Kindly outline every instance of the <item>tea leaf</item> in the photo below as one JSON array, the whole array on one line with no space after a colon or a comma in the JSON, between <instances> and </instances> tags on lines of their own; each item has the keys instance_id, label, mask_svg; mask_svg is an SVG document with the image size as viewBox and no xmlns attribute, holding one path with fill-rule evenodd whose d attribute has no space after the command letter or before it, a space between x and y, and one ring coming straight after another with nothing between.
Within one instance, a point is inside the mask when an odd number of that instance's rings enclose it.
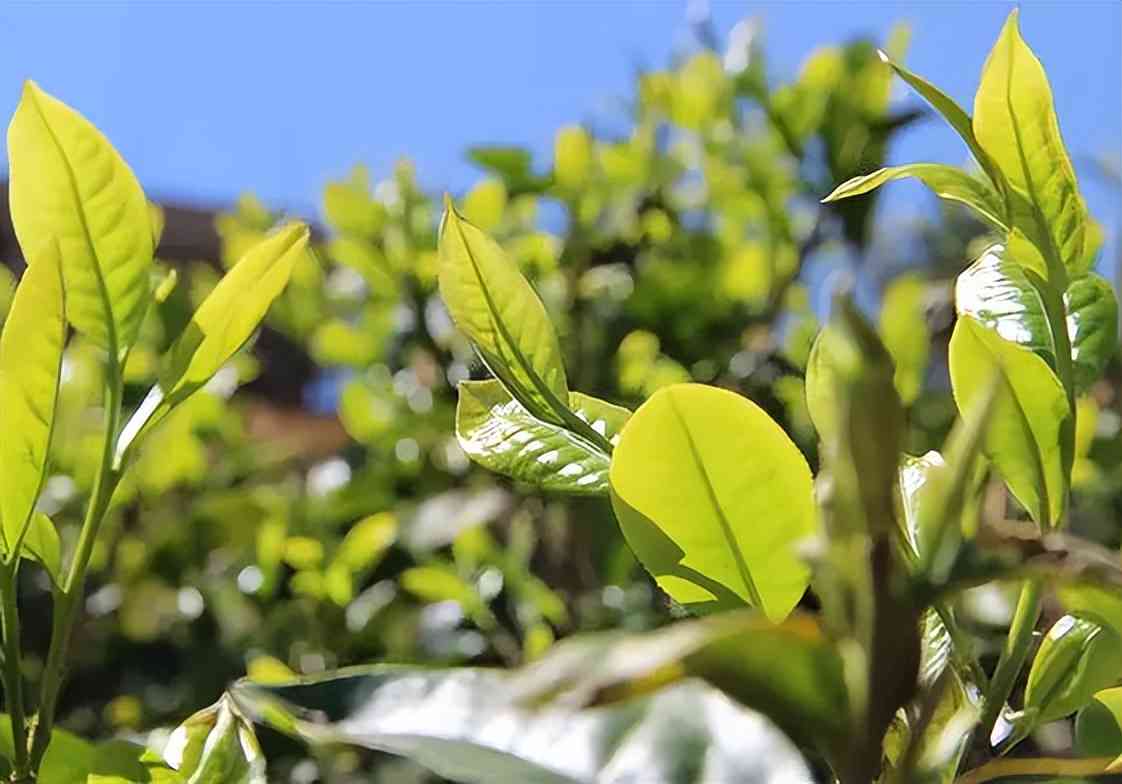
<instances>
[{"instance_id":1,"label":"tea leaf","mask_svg":"<svg viewBox=\"0 0 1122 784\"><path fill-rule=\"evenodd\" d=\"M0 434L0 522L0 541L9 558L13 557L32 522L32 514L47 471L48 453L54 422L66 330L63 284L57 245L42 246L33 266L29 266L18 287L0 339Z\"/></svg>"},{"instance_id":2,"label":"tea leaf","mask_svg":"<svg viewBox=\"0 0 1122 784\"><path fill-rule=\"evenodd\" d=\"M760 608L773 621L786 617L805 591L810 571L796 554L796 542L817 531L810 471L803 456L778 425L751 401L724 390L691 383L664 387L636 411L623 430L609 469L613 506L631 550L673 600L695 609L724 609L748 603Z\"/></svg>"},{"instance_id":3,"label":"tea leaf","mask_svg":"<svg viewBox=\"0 0 1122 784\"><path fill-rule=\"evenodd\" d=\"M135 341L150 300L150 271L153 255L153 236L148 203L132 171L103 135L85 118L28 80L8 131L11 215L22 250L34 265L41 254L41 245L54 241L58 243L67 293L67 317L75 327L114 355L123 356Z\"/></svg>"},{"instance_id":4,"label":"tea leaf","mask_svg":"<svg viewBox=\"0 0 1122 784\"><path fill-rule=\"evenodd\" d=\"M855 177L843 183L822 201L830 202L867 193L893 180L915 177L941 198L963 204L976 212L998 229L1006 229L1005 209L1000 196L991 185L976 178L957 168L939 164L919 163L880 169L867 175Z\"/></svg>"},{"instance_id":5,"label":"tea leaf","mask_svg":"<svg viewBox=\"0 0 1122 784\"><path fill-rule=\"evenodd\" d=\"M1050 247L1040 248L1047 255L1053 252L1070 272L1083 272L1087 211L1079 192L1074 171L1061 137L1050 87L1043 67L1020 35L1017 10L1012 10L986 62L975 98L973 128L979 142L1001 170L1012 188L1026 197L1032 206L1036 225Z\"/></svg>"},{"instance_id":6,"label":"tea leaf","mask_svg":"<svg viewBox=\"0 0 1122 784\"><path fill-rule=\"evenodd\" d=\"M462 218L448 201L440 232L440 292L455 323L473 342L487 366L532 416L543 421L562 426L571 417L566 408L569 392L559 343L543 304L516 266L490 237Z\"/></svg>"},{"instance_id":7,"label":"tea leaf","mask_svg":"<svg viewBox=\"0 0 1122 784\"><path fill-rule=\"evenodd\" d=\"M158 382L151 390L123 430L117 444L116 458L119 463L139 435L162 420L171 410L208 382L214 375L249 339L262 321L269 307L287 285L294 266L304 252L308 239L308 228L302 223L292 223L253 246L219 282L195 312L187 326L168 350Z\"/></svg>"},{"instance_id":8,"label":"tea leaf","mask_svg":"<svg viewBox=\"0 0 1122 784\"><path fill-rule=\"evenodd\" d=\"M1077 392L1084 391L1100 378L1107 365L1118 351L1118 307L1115 295L1110 283L1097 274L1089 273L1072 281L1064 295L1064 301L1067 317L1067 327L1071 340L1075 388Z\"/></svg>"},{"instance_id":9,"label":"tea leaf","mask_svg":"<svg viewBox=\"0 0 1122 784\"><path fill-rule=\"evenodd\" d=\"M473 460L491 470L550 491L596 494L607 492L610 455L583 437L561 426L535 419L515 400L497 380L460 383L456 422L456 432L460 445ZM614 440L631 413L627 410L578 393L570 393L570 403L578 416L609 440Z\"/></svg>"},{"instance_id":10,"label":"tea leaf","mask_svg":"<svg viewBox=\"0 0 1122 784\"><path fill-rule=\"evenodd\" d=\"M580 710L553 707L529 708L511 702L507 676L495 670L465 668L445 670L386 665L356 668L333 675L266 687L242 681L232 692L239 706L259 720L313 744L347 744L405 756L444 778L467 783L506 781L545 784L619 784L641 780L646 784L674 784L681 781L811 781L811 774L793 744L764 717L741 708L716 691L699 683L685 683L607 706Z\"/></svg>"},{"instance_id":11,"label":"tea leaf","mask_svg":"<svg viewBox=\"0 0 1122 784\"><path fill-rule=\"evenodd\" d=\"M1064 507L1067 490L1068 472L1061 443L1061 434L1069 423L1071 412L1064 389L1045 361L1032 351L1006 340L971 317L963 316L956 324L950 343L950 372L955 399L960 411L966 410L983 390L984 380L995 367L999 373L997 398L984 444L984 453L993 462L1014 495L1038 523L1051 527L1058 523Z\"/></svg>"}]
</instances>

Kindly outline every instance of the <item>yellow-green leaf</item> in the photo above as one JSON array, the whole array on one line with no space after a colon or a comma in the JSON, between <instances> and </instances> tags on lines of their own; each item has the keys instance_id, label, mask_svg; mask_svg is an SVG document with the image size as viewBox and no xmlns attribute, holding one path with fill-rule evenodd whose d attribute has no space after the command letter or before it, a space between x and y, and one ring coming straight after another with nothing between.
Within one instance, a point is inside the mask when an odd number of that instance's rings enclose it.
<instances>
[{"instance_id":1,"label":"yellow-green leaf","mask_svg":"<svg viewBox=\"0 0 1122 784\"><path fill-rule=\"evenodd\" d=\"M57 245L52 244L40 247L35 263L27 269L18 287L0 339L0 522L0 541L10 558L16 550L29 524L45 475L57 400L62 357L66 334L63 287Z\"/></svg>"},{"instance_id":2,"label":"yellow-green leaf","mask_svg":"<svg viewBox=\"0 0 1122 784\"><path fill-rule=\"evenodd\" d=\"M973 128L979 142L1001 170L1012 188L1027 197L1032 206L1037 228L1052 248L1041 248L1046 257L1053 252L1069 271L1083 271L1087 211L1079 192L1074 170L1062 140L1049 84L1042 65L1021 37L1017 10L1012 10L984 66L980 85L975 97Z\"/></svg>"},{"instance_id":3,"label":"yellow-green leaf","mask_svg":"<svg viewBox=\"0 0 1122 784\"><path fill-rule=\"evenodd\" d=\"M40 563L48 573L54 582L58 583L61 573L61 548L59 536L53 523L48 516L40 512L34 512L27 528L21 547L21 554Z\"/></svg>"},{"instance_id":4,"label":"yellow-green leaf","mask_svg":"<svg viewBox=\"0 0 1122 784\"><path fill-rule=\"evenodd\" d=\"M305 251L309 234L308 229L303 223L291 223L253 246L223 277L199 307L184 330L169 348L158 382L150 391L123 431L117 445L118 462L142 431L154 425L176 406L208 382L221 367L243 346L260 324L269 307L285 288L295 265Z\"/></svg>"},{"instance_id":5,"label":"yellow-green leaf","mask_svg":"<svg viewBox=\"0 0 1122 784\"><path fill-rule=\"evenodd\" d=\"M890 181L907 178L917 178L940 198L964 204L999 229L1006 229L1005 210L1001 198L991 185L959 169L941 164L921 163L883 168L869 174L852 178L838 186L823 202L830 202L867 193Z\"/></svg>"},{"instance_id":6,"label":"yellow-green leaf","mask_svg":"<svg viewBox=\"0 0 1122 784\"><path fill-rule=\"evenodd\" d=\"M25 255L34 264L43 244L55 241L59 245L67 294L67 316L73 325L102 347L119 355L125 353L135 340L151 298L150 270L153 256L153 235L148 203L132 171L107 140L87 119L28 81L8 131L11 212L15 231Z\"/></svg>"},{"instance_id":7,"label":"yellow-green leaf","mask_svg":"<svg viewBox=\"0 0 1122 784\"><path fill-rule=\"evenodd\" d=\"M930 346L930 340L925 311L925 283L917 276L908 274L897 277L889 284L884 293L879 323L881 338L895 365L894 382L902 402L907 406L916 400L922 388L927 369Z\"/></svg>"},{"instance_id":8,"label":"yellow-green leaf","mask_svg":"<svg viewBox=\"0 0 1122 784\"><path fill-rule=\"evenodd\" d=\"M1083 757L1116 757L1106 770L1116 773L1122 770L1122 686L1102 690L1095 694L1091 702L1080 711L1075 721L1075 748Z\"/></svg>"},{"instance_id":9,"label":"yellow-green leaf","mask_svg":"<svg viewBox=\"0 0 1122 784\"><path fill-rule=\"evenodd\" d=\"M486 365L519 402L536 418L555 424L565 424L573 415L566 416L569 391L559 342L542 302L514 263L495 241L459 215L449 201L442 221L439 244L441 260L439 278L440 292L456 325L471 339Z\"/></svg>"},{"instance_id":10,"label":"yellow-green leaf","mask_svg":"<svg viewBox=\"0 0 1122 784\"><path fill-rule=\"evenodd\" d=\"M949 363L954 396L960 411L968 411L979 396L985 394L988 381L995 369L999 375L997 396L984 443L983 453L993 462L1014 495L1036 521L1046 526L1053 526L1059 522L1065 503L1070 466L1062 446L1063 433L1070 428L1071 412L1064 387L1044 359L1030 349L1009 341L971 316L963 315L958 319L950 342Z\"/></svg>"},{"instance_id":11,"label":"yellow-green leaf","mask_svg":"<svg viewBox=\"0 0 1122 784\"><path fill-rule=\"evenodd\" d=\"M1096 692L1117 682L1122 672L1122 639L1113 629L1090 618L1066 614L1058 620L1047 633L1035 657L1028 676L1025 695L1026 730L1032 726L1061 718L1075 712L1088 703Z\"/></svg>"},{"instance_id":12,"label":"yellow-green leaf","mask_svg":"<svg viewBox=\"0 0 1122 784\"><path fill-rule=\"evenodd\" d=\"M752 402L732 392L702 385L686 384L665 387L649 399L626 424L612 458L610 473L613 507L630 547L662 588L677 602L698 609L722 609L750 603L774 620L785 618L806 590L810 572L796 552L796 543L817 531L811 475L804 457L777 424Z\"/></svg>"}]
</instances>

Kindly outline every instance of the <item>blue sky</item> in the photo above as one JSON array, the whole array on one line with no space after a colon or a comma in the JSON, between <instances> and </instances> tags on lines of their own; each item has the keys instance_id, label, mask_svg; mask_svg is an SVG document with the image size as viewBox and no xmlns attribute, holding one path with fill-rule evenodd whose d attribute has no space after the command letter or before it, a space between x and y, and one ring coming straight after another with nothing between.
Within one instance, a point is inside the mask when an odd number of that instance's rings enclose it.
<instances>
[{"instance_id":1,"label":"blue sky","mask_svg":"<svg viewBox=\"0 0 1122 784\"><path fill-rule=\"evenodd\" d=\"M555 2L274 3L7 3L0 10L0 114L15 108L22 79L30 77L98 123L130 161L151 196L204 204L228 202L245 190L253 190L273 205L305 213L314 212L323 183L362 160L380 177L401 154L413 157L425 185L462 192L479 175L461 154L472 142L524 143L546 161L556 127L574 121L609 122L618 116L618 98L628 95L636 68L661 66L689 43L686 2ZM720 35L750 13L763 19L771 70L777 77L790 77L813 47L868 32L882 38L895 20L914 26L908 63L969 107L983 60L1012 3L1004 2L713 2L710 10ZM1120 198L1092 176L1089 155L1118 154L1122 141L1122 3L1022 2L1022 29L1050 73L1064 133L1095 214L1117 226ZM953 134L933 119L902 136L891 153L894 161L929 160L961 163L966 154ZM899 184L900 194L919 193Z\"/></svg>"}]
</instances>

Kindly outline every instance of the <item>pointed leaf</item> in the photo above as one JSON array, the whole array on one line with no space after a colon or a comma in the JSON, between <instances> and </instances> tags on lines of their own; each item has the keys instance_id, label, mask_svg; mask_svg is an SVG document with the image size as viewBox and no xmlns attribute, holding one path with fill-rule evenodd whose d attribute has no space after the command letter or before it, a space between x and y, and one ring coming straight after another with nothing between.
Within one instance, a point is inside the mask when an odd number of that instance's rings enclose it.
<instances>
[{"instance_id":1,"label":"pointed leaf","mask_svg":"<svg viewBox=\"0 0 1122 784\"><path fill-rule=\"evenodd\" d=\"M1025 694L1025 719L1021 731L1027 733L1032 727L1070 715L1088 703L1096 692L1117 682L1122 671L1122 638L1111 628L1089 617L1065 615L1054 624L1045 636L1035 657L1028 676Z\"/></svg>"},{"instance_id":2,"label":"pointed leaf","mask_svg":"<svg viewBox=\"0 0 1122 784\"><path fill-rule=\"evenodd\" d=\"M562 426L535 419L507 391L498 380L460 382L455 431L460 445L471 458L484 467L549 491L595 494L607 493L610 456L596 444ZM579 393L570 393L570 403L574 411L602 435L613 441L630 414L627 410Z\"/></svg>"},{"instance_id":3,"label":"pointed leaf","mask_svg":"<svg viewBox=\"0 0 1122 784\"><path fill-rule=\"evenodd\" d=\"M662 588L678 603L700 609L723 609L749 603L762 609L772 620L782 620L802 597L810 572L796 553L796 543L817 531L811 475L805 459L781 428L753 403L733 393L704 385L682 384L662 388L635 413L624 428L611 462L610 475L613 507L630 547Z\"/></svg>"},{"instance_id":4,"label":"pointed leaf","mask_svg":"<svg viewBox=\"0 0 1122 784\"><path fill-rule=\"evenodd\" d=\"M957 320L949 347L950 374L955 399L960 411L967 411L981 394L985 394L987 380L995 370L999 373L997 396L984 443L983 452L993 462L1014 495L1037 522L1048 527L1058 523L1064 507L1070 466L1065 457L1061 436L1070 426L1071 412L1065 390L1053 371L1039 355L1028 348L1008 340L970 315L964 314Z\"/></svg>"},{"instance_id":5,"label":"pointed leaf","mask_svg":"<svg viewBox=\"0 0 1122 784\"><path fill-rule=\"evenodd\" d=\"M961 137L978 163L989 178L991 183L1000 191L1004 190L1004 179L999 169L976 138L971 118L955 101L931 83L889 58L884 52L880 52L881 59L903 80L910 86L936 110ZM1003 216L1004 210L998 214Z\"/></svg>"},{"instance_id":6,"label":"pointed leaf","mask_svg":"<svg viewBox=\"0 0 1122 784\"><path fill-rule=\"evenodd\" d=\"M1118 307L1115 295L1110 283L1097 274L1089 273L1072 281L1064 295L1064 302L1067 313L1067 326L1071 340L1075 387L1078 392L1084 391L1100 378L1107 365L1118 351Z\"/></svg>"},{"instance_id":7,"label":"pointed leaf","mask_svg":"<svg viewBox=\"0 0 1122 784\"><path fill-rule=\"evenodd\" d=\"M1017 10L1012 10L984 66L980 85L975 97L973 128L979 142L1001 170L1012 188L1026 197L1032 206L1037 227L1051 248L1041 248L1046 257L1054 250L1058 260L1072 272L1083 272L1087 212L1078 188L1074 171L1061 137L1050 87L1043 67L1020 35Z\"/></svg>"},{"instance_id":8,"label":"pointed leaf","mask_svg":"<svg viewBox=\"0 0 1122 784\"><path fill-rule=\"evenodd\" d=\"M460 216L449 201L441 226L439 246L441 259L439 281L441 294L455 323L472 341L490 370L534 418L559 425L564 424L573 417L567 410L569 392L559 342L542 302L514 263L494 240Z\"/></svg>"},{"instance_id":9,"label":"pointed leaf","mask_svg":"<svg viewBox=\"0 0 1122 784\"><path fill-rule=\"evenodd\" d=\"M957 168L940 164L921 163L879 169L869 174L853 178L838 186L823 202L830 202L867 193L890 181L912 177L921 181L939 197L966 205L997 228L1004 230L1006 226L1004 217L1005 209L1000 197L990 184L976 178Z\"/></svg>"},{"instance_id":10,"label":"pointed leaf","mask_svg":"<svg viewBox=\"0 0 1122 784\"><path fill-rule=\"evenodd\" d=\"M53 244L41 248L35 264L27 269L18 287L0 339L0 472L0 544L9 555L17 548L29 523L44 480L55 413L66 329L63 298L63 286L57 249Z\"/></svg>"},{"instance_id":11,"label":"pointed leaf","mask_svg":"<svg viewBox=\"0 0 1122 784\"><path fill-rule=\"evenodd\" d=\"M53 523L48 516L40 512L34 512L23 540L21 551L23 555L39 562L46 570L55 583L59 583L61 575L61 547L58 533Z\"/></svg>"},{"instance_id":12,"label":"pointed leaf","mask_svg":"<svg viewBox=\"0 0 1122 784\"><path fill-rule=\"evenodd\" d=\"M190 322L168 350L157 385L152 388L122 432L117 445L118 463L141 432L159 422L176 406L208 382L221 367L246 343L263 320L269 307L285 288L295 265L305 251L309 234L308 229L303 223L292 223L280 229L251 248L219 282L195 312Z\"/></svg>"},{"instance_id":13,"label":"pointed leaf","mask_svg":"<svg viewBox=\"0 0 1122 784\"><path fill-rule=\"evenodd\" d=\"M180 776L186 784L265 784L265 761L252 727L240 714L229 695L224 695L217 703L191 716L173 731L163 752L164 759Z\"/></svg>"},{"instance_id":14,"label":"pointed leaf","mask_svg":"<svg viewBox=\"0 0 1122 784\"><path fill-rule=\"evenodd\" d=\"M67 316L73 325L102 347L121 356L133 344L150 301L150 271L153 255L153 236L148 203L132 171L107 140L87 119L28 81L9 128L10 206L15 231L25 255L35 264L43 244L55 240L59 245L67 294Z\"/></svg>"},{"instance_id":15,"label":"pointed leaf","mask_svg":"<svg viewBox=\"0 0 1122 784\"><path fill-rule=\"evenodd\" d=\"M696 781L732 781L756 783L811 780L811 774L791 742L762 716L740 708L718 692L698 683L683 683L649 695L598 708L579 710L546 707L536 710L512 704L506 686L508 679L502 672L480 669L437 670L375 665L287 685L264 687L243 681L234 688L234 698L251 716L314 744L342 743L389 752L412 759L444 778L466 783L519 782L526 784L679 784Z\"/></svg>"}]
</instances>

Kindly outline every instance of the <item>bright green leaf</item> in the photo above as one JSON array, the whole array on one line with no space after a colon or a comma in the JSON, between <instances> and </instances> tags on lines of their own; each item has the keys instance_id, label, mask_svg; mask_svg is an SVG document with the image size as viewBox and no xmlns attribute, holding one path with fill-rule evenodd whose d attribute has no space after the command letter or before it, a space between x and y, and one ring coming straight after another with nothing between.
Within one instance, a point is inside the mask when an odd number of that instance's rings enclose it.
<instances>
[{"instance_id":1,"label":"bright green leaf","mask_svg":"<svg viewBox=\"0 0 1122 784\"><path fill-rule=\"evenodd\" d=\"M484 233L461 217L449 201L441 226L440 243L441 262L439 280L441 294L455 323L472 341L490 370L535 418L560 425L573 418L567 407L569 392L559 342L541 300L500 246Z\"/></svg>"},{"instance_id":2,"label":"bright green leaf","mask_svg":"<svg viewBox=\"0 0 1122 784\"><path fill-rule=\"evenodd\" d=\"M839 186L822 201L830 202L867 193L892 180L914 177L922 182L941 198L966 205L999 229L1006 229L1005 210L1000 197L991 185L957 168L945 165L920 163L879 169L869 174L852 178Z\"/></svg>"},{"instance_id":3,"label":"bright green leaf","mask_svg":"<svg viewBox=\"0 0 1122 784\"><path fill-rule=\"evenodd\" d=\"M118 462L142 432L158 423L176 406L208 382L221 367L243 346L260 324L269 307L285 288L294 266L304 252L308 239L308 228L302 223L292 223L263 240L250 249L219 282L195 312L187 326L170 347L157 385L153 387L124 429L117 444Z\"/></svg>"},{"instance_id":4,"label":"bright green leaf","mask_svg":"<svg viewBox=\"0 0 1122 784\"><path fill-rule=\"evenodd\" d=\"M1045 636L1035 657L1028 677L1025 694L1025 731L1034 726L1070 715L1088 703L1096 692L1117 682L1122 672L1122 638L1113 629L1090 618L1066 614L1054 624Z\"/></svg>"},{"instance_id":5,"label":"bright green leaf","mask_svg":"<svg viewBox=\"0 0 1122 784\"><path fill-rule=\"evenodd\" d=\"M1054 251L1070 272L1083 272L1087 211L1079 192L1074 171L1061 137L1050 87L1042 65L1020 35L1017 10L1012 10L984 66L981 81L975 97L973 128L979 142L1001 170L1012 188L1027 198L1033 208L1036 227L1052 248L1042 248L1046 256Z\"/></svg>"},{"instance_id":6,"label":"bright green leaf","mask_svg":"<svg viewBox=\"0 0 1122 784\"><path fill-rule=\"evenodd\" d=\"M21 549L22 553L40 563L55 582L59 582L61 574L61 547L58 533L53 523L48 516L40 512L34 512L24 538Z\"/></svg>"},{"instance_id":7,"label":"bright green leaf","mask_svg":"<svg viewBox=\"0 0 1122 784\"><path fill-rule=\"evenodd\" d=\"M1064 302L1067 313L1067 326L1071 341L1075 388L1078 392L1085 390L1100 378L1108 363L1118 351L1118 307L1115 295L1110 283L1097 274L1089 273L1072 281L1064 295Z\"/></svg>"},{"instance_id":8,"label":"bright green leaf","mask_svg":"<svg viewBox=\"0 0 1122 784\"><path fill-rule=\"evenodd\" d=\"M456 422L457 439L468 456L486 468L550 491L596 494L607 492L610 455L598 445L564 427L535 419L495 380L460 383ZM627 410L578 393L570 393L570 404L577 415L608 440L613 441L631 413Z\"/></svg>"},{"instance_id":9,"label":"bright green leaf","mask_svg":"<svg viewBox=\"0 0 1122 784\"><path fill-rule=\"evenodd\" d=\"M33 265L41 257L43 244L58 242L67 294L67 317L74 326L108 351L123 355L134 342L151 299L150 272L153 256L153 235L148 203L132 171L103 135L81 115L28 81L8 131L11 215L20 246Z\"/></svg>"},{"instance_id":10,"label":"bright green leaf","mask_svg":"<svg viewBox=\"0 0 1122 784\"><path fill-rule=\"evenodd\" d=\"M610 475L613 507L630 547L662 588L678 603L696 608L721 609L749 603L762 609L773 620L782 620L802 597L810 572L796 552L796 543L817 531L811 475L805 459L781 428L753 403L733 393L704 385L685 384L666 387L654 395L634 414L624 428L611 462Z\"/></svg>"},{"instance_id":11,"label":"bright green leaf","mask_svg":"<svg viewBox=\"0 0 1122 784\"><path fill-rule=\"evenodd\" d=\"M57 245L40 247L40 256L26 271L16 293L0 339L0 497L0 544L9 555L17 548L28 526L47 470L48 451L54 422L66 329L63 288Z\"/></svg>"}]
</instances>

